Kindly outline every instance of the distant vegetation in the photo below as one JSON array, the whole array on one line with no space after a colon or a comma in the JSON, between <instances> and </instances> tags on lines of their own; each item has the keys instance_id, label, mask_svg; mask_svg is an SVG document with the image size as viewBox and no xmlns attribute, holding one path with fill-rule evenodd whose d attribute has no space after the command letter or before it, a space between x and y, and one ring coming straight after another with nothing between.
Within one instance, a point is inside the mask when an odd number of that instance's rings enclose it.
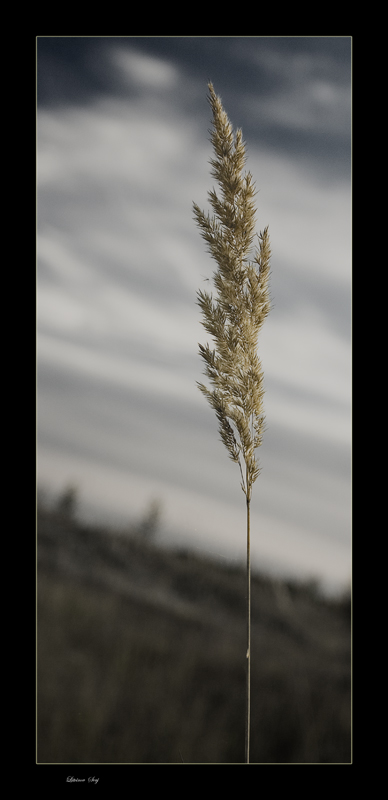
<instances>
[{"instance_id":1,"label":"distant vegetation","mask_svg":"<svg viewBox=\"0 0 388 800\"><path fill-rule=\"evenodd\" d=\"M77 523L74 494L71 502L38 510L38 726L37 759L39 763L244 763L244 734L246 578L244 568L228 567L190 553L165 550L152 543L152 536L119 534ZM321 597L316 586L252 575L252 672L251 763L351 763L350 694L350 598L333 601ZM149 515L155 523L157 505Z\"/></svg>"}]
</instances>

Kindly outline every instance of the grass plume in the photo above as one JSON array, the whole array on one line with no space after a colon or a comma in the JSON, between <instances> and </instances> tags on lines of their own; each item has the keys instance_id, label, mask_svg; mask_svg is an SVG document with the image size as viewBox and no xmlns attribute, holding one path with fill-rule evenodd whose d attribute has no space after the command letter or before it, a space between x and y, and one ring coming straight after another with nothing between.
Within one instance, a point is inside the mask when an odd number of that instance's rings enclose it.
<instances>
[{"instance_id":1,"label":"grass plume","mask_svg":"<svg viewBox=\"0 0 388 800\"><path fill-rule=\"evenodd\" d=\"M211 389L199 382L199 388L215 411L219 425L220 436L232 461L239 465L242 489L246 497L247 524L247 684L245 760L249 764L250 722L250 651L251 611L250 514L251 491L260 471L255 451L261 445L264 428L263 397L264 393L263 372L257 349L258 334L270 309L269 280L271 251L267 226L259 235L255 234L255 187L250 171L243 174L246 158L242 132L239 128L235 134L219 97L215 94L213 86L209 83L209 100L213 117L211 140L215 154L211 161L211 174L219 186L218 195L213 188L207 195L214 215L205 214L194 202L195 219L217 268L213 275L214 293L198 290L197 298L202 314L202 323L213 339L214 347L198 344ZM255 236L259 242L254 247Z\"/></svg>"}]
</instances>

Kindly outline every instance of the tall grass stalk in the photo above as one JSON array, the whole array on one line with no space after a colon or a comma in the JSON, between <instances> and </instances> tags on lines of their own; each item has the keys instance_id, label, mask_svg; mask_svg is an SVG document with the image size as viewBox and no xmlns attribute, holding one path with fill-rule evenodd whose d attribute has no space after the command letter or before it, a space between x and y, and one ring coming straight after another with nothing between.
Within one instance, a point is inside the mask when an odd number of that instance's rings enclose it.
<instances>
[{"instance_id":1,"label":"tall grass stalk","mask_svg":"<svg viewBox=\"0 0 388 800\"><path fill-rule=\"evenodd\" d=\"M254 450L261 445L264 428L263 399L264 389L262 368L257 352L258 333L270 309L269 287L270 251L268 228L255 235L255 189L251 174L242 172L246 161L245 148L240 128L234 133L221 101L209 82L209 100L213 116L211 139L215 155L211 162L211 175L218 183L221 192L209 191L208 196L214 215L205 214L194 202L195 219L211 255L217 263L217 269L213 274L214 294L199 290L196 298L202 313L202 324L213 339L215 347L199 345L199 352L205 363L205 373L211 384L211 389L198 382L199 388L215 411L219 425L219 433L231 459L239 466L242 490L246 498L247 544L247 625L245 759L249 763L250 743L251 600L250 507L253 485L260 471ZM254 237L258 235L258 245L253 247Z\"/></svg>"}]
</instances>

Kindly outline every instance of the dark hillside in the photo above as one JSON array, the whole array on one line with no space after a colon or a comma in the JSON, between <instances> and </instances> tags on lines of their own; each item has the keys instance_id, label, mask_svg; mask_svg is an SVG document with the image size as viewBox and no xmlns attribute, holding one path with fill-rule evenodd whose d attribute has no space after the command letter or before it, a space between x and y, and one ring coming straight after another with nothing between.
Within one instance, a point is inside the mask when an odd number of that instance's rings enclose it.
<instances>
[{"instance_id":1,"label":"dark hillside","mask_svg":"<svg viewBox=\"0 0 388 800\"><path fill-rule=\"evenodd\" d=\"M136 538L84 527L65 514L38 512L38 763L244 763L246 617L244 569L223 566L198 556L165 550ZM252 578L252 705L251 762L262 763L350 763L350 601L331 601L321 598L314 587L282 582L256 575Z\"/></svg>"}]
</instances>

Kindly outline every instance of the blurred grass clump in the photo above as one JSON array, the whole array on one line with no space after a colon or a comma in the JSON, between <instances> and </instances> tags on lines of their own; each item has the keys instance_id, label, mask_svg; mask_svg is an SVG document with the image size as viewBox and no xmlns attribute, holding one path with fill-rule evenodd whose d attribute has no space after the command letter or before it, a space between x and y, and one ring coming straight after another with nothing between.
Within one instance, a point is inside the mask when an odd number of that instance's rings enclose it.
<instances>
[{"instance_id":1,"label":"blurred grass clump","mask_svg":"<svg viewBox=\"0 0 388 800\"><path fill-rule=\"evenodd\" d=\"M225 566L193 554L164 549L134 529L131 535L81 525L67 506L59 503L55 509L38 509L38 690L37 761L45 763L244 763L245 629L245 567ZM350 597L335 600L322 597L316 586L252 575L252 675L251 763L351 763Z\"/></svg>"}]
</instances>

